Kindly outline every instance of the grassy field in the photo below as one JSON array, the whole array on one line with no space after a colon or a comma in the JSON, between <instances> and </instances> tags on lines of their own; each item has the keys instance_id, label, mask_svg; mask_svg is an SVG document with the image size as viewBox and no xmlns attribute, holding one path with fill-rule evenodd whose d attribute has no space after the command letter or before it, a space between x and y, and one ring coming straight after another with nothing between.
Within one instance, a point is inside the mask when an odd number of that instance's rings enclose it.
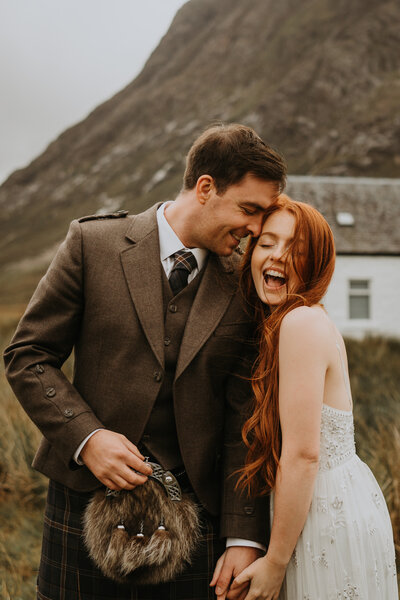
<instances>
[{"instance_id":1,"label":"grassy field","mask_svg":"<svg viewBox=\"0 0 400 600\"><path fill-rule=\"evenodd\" d=\"M5 379L3 365L1 361L0 375L0 600L33 600L40 550L41 532L46 485L46 480L29 467L40 436L15 399ZM373 338L362 342L348 341L347 345L354 401L358 455L370 465L386 497L394 529L397 555L400 555L400 342ZM23 307L11 307L0 312L0 350L8 343Z\"/></svg>"},{"instance_id":2,"label":"grassy field","mask_svg":"<svg viewBox=\"0 0 400 600\"><path fill-rule=\"evenodd\" d=\"M35 596L35 582L40 553L41 533L46 485L46 480L29 466L40 437L39 433L17 402L5 379L3 364L1 360L0 375L0 546L0 600L32 600ZM0 347L2 351L10 338L17 319L24 307L14 307L3 310L0 316Z\"/></svg>"}]
</instances>

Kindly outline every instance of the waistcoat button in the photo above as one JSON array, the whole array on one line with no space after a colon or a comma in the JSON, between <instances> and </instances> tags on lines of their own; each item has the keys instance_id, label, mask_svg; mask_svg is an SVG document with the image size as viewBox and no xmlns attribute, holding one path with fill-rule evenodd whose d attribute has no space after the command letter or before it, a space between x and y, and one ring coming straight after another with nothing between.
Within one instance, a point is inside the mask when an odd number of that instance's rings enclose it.
<instances>
[{"instance_id":1,"label":"waistcoat button","mask_svg":"<svg viewBox=\"0 0 400 600\"><path fill-rule=\"evenodd\" d=\"M153 375L154 379L156 382L160 382L162 379L162 373L158 371L154 371Z\"/></svg>"},{"instance_id":2,"label":"waistcoat button","mask_svg":"<svg viewBox=\"0 0 400 600\"><path fill-rule=\"evenodd\" d=\"M169 345L171 341L170 337L166 336L164 339L164 343L166 347L167 346Z\"/></svg>"},{"instance_id":3,"label":"waistcoat button","mask_svg":"<svg viewBox=\"0 0 400 600\"><path fill-rule=\"evenodd\" d=\"M46 396L49 398L51 398L55 396L56 394L56 390L52 387L50 387L46 389Z\"/></svg>"},{"instance_id":4,"label":"waistcoat button","mask_svg":"<svg viewBox=\"0 0 400 600\"><path fill-rule=\"evenodd\" d=\"M169 311L172 313L176 313L178 309L177 305L173 304L170 304L169 307Z\"/></svg>"}]
</instances>

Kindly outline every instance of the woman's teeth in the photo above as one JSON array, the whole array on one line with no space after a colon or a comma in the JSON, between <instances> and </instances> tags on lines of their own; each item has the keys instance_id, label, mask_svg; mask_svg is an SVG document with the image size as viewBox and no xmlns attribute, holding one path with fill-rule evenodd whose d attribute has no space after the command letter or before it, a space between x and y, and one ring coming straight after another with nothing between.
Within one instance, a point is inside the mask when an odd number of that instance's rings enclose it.
<instances>
[{"instance_id":1,"label":"woman's teeth","mask_svg":"<svg viewBox=\"0 0 400 600\"><path fill-rule=\"evenodd\" d=\"M286 284L286 279L282 273L273 269L268 269L268 270L264 272L264 278L266 283L268 287L277 288L281 287Z\"/></svg>"}]
</instances>

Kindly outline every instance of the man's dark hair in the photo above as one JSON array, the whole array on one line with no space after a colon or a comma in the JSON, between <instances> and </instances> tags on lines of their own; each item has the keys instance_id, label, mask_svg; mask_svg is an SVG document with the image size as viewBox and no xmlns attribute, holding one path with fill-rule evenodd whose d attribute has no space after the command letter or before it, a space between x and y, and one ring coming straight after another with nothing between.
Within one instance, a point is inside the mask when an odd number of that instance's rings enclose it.
<instances>
[{"instance_id":1,"label":"man's dark hair","mask_svg":"<svg viewBox=\"0 0 400 600\"><path fill-rule=\"evenodd\" d=\"M283 191L286 181L287 168L283 157L263 142L252 128L238 124L220 125L213 126L204 131L195 141L189 151L186 161L186 169L184 175L184 190L189 190L195 188L198 178L202 175L209 175L213 178L218 194L224 193L229 186L239 183L246 174L250 174L262 180L276 182L278 194Z\"/></svg>"}]
</instances>

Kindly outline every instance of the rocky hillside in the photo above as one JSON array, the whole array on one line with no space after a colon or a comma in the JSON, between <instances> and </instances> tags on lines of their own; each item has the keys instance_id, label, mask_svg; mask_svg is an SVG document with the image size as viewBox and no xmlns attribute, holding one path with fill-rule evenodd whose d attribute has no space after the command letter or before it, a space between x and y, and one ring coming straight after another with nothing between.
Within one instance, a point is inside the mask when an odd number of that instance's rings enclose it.
<instances>
[{"instance_id":1,"label":"rocky hillside","mask_svg":"<svg viewBox=\"0 0 400 600\"><path fill-rule=\"evenodd\" d=\"M66 131L27 167L14 173L0 188L0 304L27 298L72 218L85 214L122 207L137 212L157 200L173 197L179 189L184 166L183 157L195 136L210 122L217 120L242 122L253 126L269 142L286 154L291 174L360 175L372 177L398 177L400 172L400 3L396 0L256 0L190 0L178 12L169 30L149 59L140 75L122 91L98 108L82 122Z\"/></svg>"}]
</instances>

